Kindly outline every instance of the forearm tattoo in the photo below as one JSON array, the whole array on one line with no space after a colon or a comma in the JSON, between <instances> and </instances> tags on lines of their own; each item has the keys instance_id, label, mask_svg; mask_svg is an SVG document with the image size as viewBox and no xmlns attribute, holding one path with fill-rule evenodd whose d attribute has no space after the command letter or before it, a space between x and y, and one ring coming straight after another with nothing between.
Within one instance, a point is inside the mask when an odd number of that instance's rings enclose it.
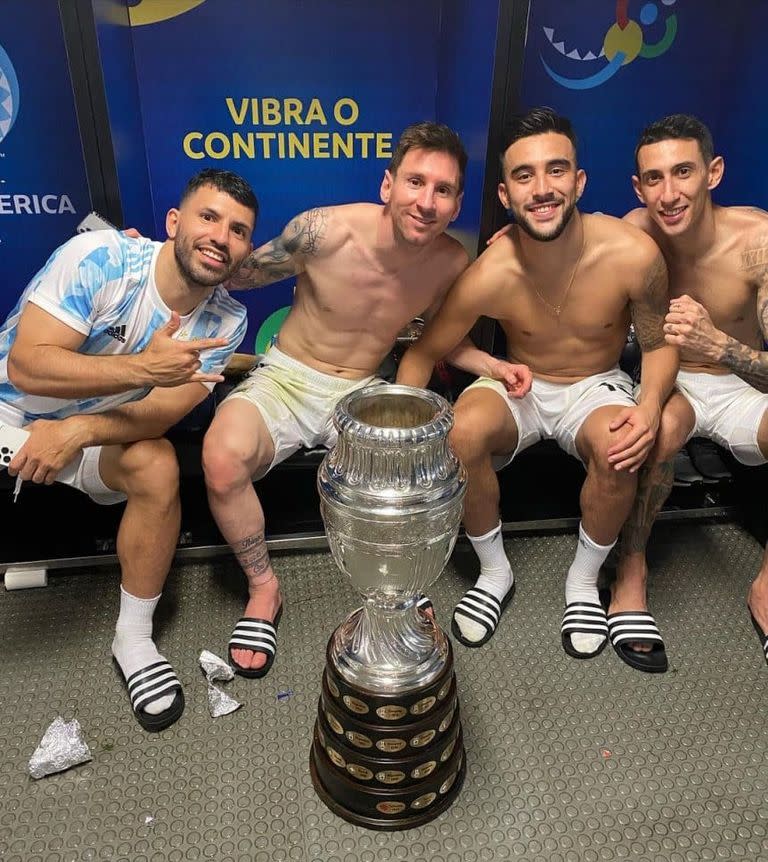
<instances>
[{"instance_id":1,"label":"forearm tattoo","mask_svg":"<svg viewBox=\"0 0 768 862\"><path fill-rule=\"evenodd\" d=\"M249 585L253 586L263 583L263 576L270 568L270 561L265 539L264 532L259 532L238 542L233 545L233 551L249 581Z\"/></svg>"},{"instance_id":2,"label":"forearm tattoo","mask_svg":"<svg viewBox=\"0 0 768 862\"><path fill-rule=\"evenodd\" d=\"M735 374L759 391L764 393L768 392L768 354L764 351L757 351L734 339L729 337L726 342L720 361Z\"/></svg>"},{"instance_id":3,"label":"forearm tattoo","mask_svg":"<svg viewBox=\"0 0 768 862\"><path fill-rule=\"evenodd\" d=\"M734 373L761 392L768 392L768 352L756 350L730 337L728 337L719 361ZM768 236L764 236L742 253L742 269L748 276L749 280L757 284L757 318L760 329L759 338L764 341L768 336Z\"/></svg>"},{"instance_id":4,"label":"forearm tattoo","mask_svg":"<svg viewBox=\"0 0 768 862\"><path fill-rule=\"evenodd\" d=\"M673 486L674 478L673 461L664 461L650 466L641 468L637 493L633 507L621 533L621 555L644 552L654 523Z\"/></svg>"},{"instance_id":5,"label":"forearm tattoo","mask_svg":"<svg viewBox=\"0 0 768 862\"><path fill-rule=\"evenodd\" d=\"M638 342L643 351L651 351L665 345L663 329L664 320L669 307L667 268L662 255L659 253L647 273L641 297L633 301L631 307L632 318Z\"/></svg>"},{"instance_id":6,"label":"forearm tattoo","mask_svg":"<svg viewBox=\"0 0 768 862\"><path fill-rule=\"evenodd\" d=\"M316 208L300 215L291 220L281 235L253 251L245 261L238 273L236 279L239 284L246 284L250 287L257 287L272 283L296 274L299 270L299 258L312 256L316 253L324 237L327 224L327 211L322 208Z\"/></svg>"}]
</instances>

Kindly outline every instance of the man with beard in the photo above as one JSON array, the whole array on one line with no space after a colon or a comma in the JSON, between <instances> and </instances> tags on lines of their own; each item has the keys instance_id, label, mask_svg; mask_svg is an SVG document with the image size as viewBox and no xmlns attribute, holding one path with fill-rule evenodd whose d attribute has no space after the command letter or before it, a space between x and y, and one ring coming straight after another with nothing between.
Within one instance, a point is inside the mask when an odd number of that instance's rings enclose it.
<instances>
[{"instance_id":1,"label":"man with beard","mask_svg":"<svg viewBox=\"0 0 768 862\"><path fill-rule=\"evenodd\" d=\"M760 465L768 461L768 354L763 343L768 336L768 213L755 208L716 206L711 195L723 177L724 160L715 154L711 131L694 116L679 114L660 119L644 129L637 144L634 189L643 206L624 217L649 234L659 244L668 265L672 298L664 328L666 341L680 349L681 365L675 389L664 408L658 438L640 477L636 504L622 534L620 557L610 611L626 617L645 612L647 569L645 550L652 525L672 488L674 455L692 435L714 439L744 465ZM634 628L613 644L620 657L634 668L648 672L666 670L667 661L662 642ZM748 608L768 662L768 548L748 593Z\"/></svg>"},{"instance_id":2,"label":"man with beard","mask_svg":"<svg viewBox=\"0 0 768 862\"><path fill-rule=\"evenodd\" d=\"M310 210L293 218L280 236L253 252L229 289L258 287L292 276L297 276L293 305L274 345L258 368L223 402L205 437L203 459L210 507L221 532L231 546L248 580L249 597L243 618L237 623L227 648L231 664L239 675L261 678L271 669L276 653L276 630L282 611L282 598L265 543L265 518L253 482L302 446L332 445L336 436L331 419L336 404L345 394L375 381L376 371L402 329L416 316L433 311L467 263L463 246L443 232L459 213L467 155L456 133L442 125L426 122L408 127L401 136L380 187L381 205L362 203ZM489 357L468 343L451 359L469 370L484 367ZM524 391L527 371L496 361L496 373L515 391Z\"/></svg>"},{"instance_id":3,"label":"man with beard","mask_svg":"<svg viewBox=\"0 0 768 862\"><path fill-rule=\"evenodd\" d=\"M452 633L466 646L479 647L491 638L514 591L514 576L502 544L499 514L499 485L494 472L540 438L553 438L567 452L583 462L587 471L581 494L581 519L577 552L566 577L562 643L567 654L580 659L597 655L605 645L609 627L595 587L599 570L631 508L636 488L636 473L653 444L663 403L671 389L678 363L676 348L665 345L662 326L668 303L666 266L655 243L643 232L610 216L581 214L575 207L586 183L585 172L577 167L575 137L570 122L548 109L536 108L513 122L502 155L501 203L512 213L517 224L499 238L467 269L447 297L440 311L401 363L397 382L424 386L436 361L452 350L481 314L498 320L506 336L509 361L527 364L533 373L532 389L523 399L511 400L492 369L466 389L457 401L451 444L469 472L463 525L480 561L480 578L454 609ZM643 391L638 403L633 399L631 379L617 367L632 319L642 351Z\"/></svg>"},{"instance_id":4,"label":"man with beard","mask_svg":"<svg viewBox=\"0 0 768 862\"><path fill-rule=\"evenodd\" d=\"M146 731L161 731L179 718L185 705L180 681L152 641L152 620L178 541L180 514L178 467L173 447L161 435L207 396L245 333L245 308L220 287L249 255L258 206L250 185L233 173L208 169L189 180L178 208L170 209L166 217L167 242L161 243L104 230L81 234L61 246L28 285L0 332L0 440L23 428L29 435L7 467L21 481L50 484L61 480L103 505L127 501L116 541L122 577L120 607L112 651L127 684L132 710Z\"/></svg>"}]
</instances>

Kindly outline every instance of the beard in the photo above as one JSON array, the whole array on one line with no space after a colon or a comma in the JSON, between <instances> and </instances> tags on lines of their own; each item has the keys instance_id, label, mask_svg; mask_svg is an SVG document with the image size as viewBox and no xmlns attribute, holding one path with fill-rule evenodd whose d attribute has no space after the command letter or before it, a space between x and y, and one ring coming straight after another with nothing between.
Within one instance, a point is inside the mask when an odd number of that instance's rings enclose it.
<instances>
[{"instance_id":1,"label":"beard","mask_svg":"<svg viewBox=\"0 0 768 862\"><path fill-rule=\"evenodd\" d=\"M559 224L552 229L547 234L536 229L522 213L513 212L516 224L527 234L534 239L541 242L548 242L553 241L561 235L570 221L576 208L576 201L574 200L563 210L562 217Z\"/></svg>"},{"instance_id":2,"label":"beard","mask_svg":"<svg viewBox=\"0 0 768 862\"><path fill-rule=\"evenodd\" d=\"M208 269L205 264L195 258L195 249L187 242L185 237L177 235L174 244L174 256L178 267L185 280L191 285L206 288L214 287L228 280L234 272L239 267L230 260L225 270Z\"/></svg>"},{"instance_id":3,"label":"beard","mask_svg":"<svg viewBox=\"0 0 768 862\"><path fill-rule=\"evenodd\" d=\"M442 231L437 228L434 224L430 226L430 229L423 232L418 231L413 225L408 224L408 217L405 216L402 223L394 219L392 220L393 226L393 232L398 239L407 245L417 248L429 245Z\"/></svg>"}]
</instances>

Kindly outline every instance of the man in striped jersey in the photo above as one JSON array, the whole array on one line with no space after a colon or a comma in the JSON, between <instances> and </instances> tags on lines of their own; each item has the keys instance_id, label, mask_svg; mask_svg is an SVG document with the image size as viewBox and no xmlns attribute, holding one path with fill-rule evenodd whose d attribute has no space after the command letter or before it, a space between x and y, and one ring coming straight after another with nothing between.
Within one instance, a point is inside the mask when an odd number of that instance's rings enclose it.
<instances>
[{"instance_id":1,"label":"man in striped jersey","mask_svg":"<svg viewBox=\"0 0 768 862\"><path fill-rule=\"evenodd\" d=\"M179 719L185 704L179 680L152 640L152 619L177 545L180 522L178 468L173 447L162 435L208 395L246 331L246 310L221 287L248 256L259 205L249 185L234 173L209 169L191 178L178 205L166 217L167 240L163 243L106 230L81 234L59 247L29 284L0 330L0 439L17 440L8 471L22 481L50 484L60 480L104 504L127 501L116 541L122 575L120 609L112 652L126 680L135 717L147 731L160 731ZM25 442L19 440L18 428L29 433Z\"/></svg>"}]
</instances>

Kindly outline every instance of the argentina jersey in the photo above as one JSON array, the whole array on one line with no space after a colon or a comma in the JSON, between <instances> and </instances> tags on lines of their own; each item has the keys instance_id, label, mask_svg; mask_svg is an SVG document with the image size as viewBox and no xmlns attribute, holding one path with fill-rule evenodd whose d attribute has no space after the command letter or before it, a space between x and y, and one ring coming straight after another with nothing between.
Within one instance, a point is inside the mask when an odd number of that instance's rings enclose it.
<instances>
[{"instance_id":1,"label":"argentina jersey","mask_svg":"<svg viewBox=\"0 0 768 862\"><path fill-rule=\"evenodd\" d=\"M151 389L147 387L93 398L70 399L31 395L19 391L8 378L7 363L21 313L27 303L33 303L84 337L78 353L99 356L139 353L146 348L155 331L166 324L172 314L158 293L154 276L157 259L162 244L145 238L129 238L116 230L81 233L57 249L29 284L0 330L0 420L20 427L38 418L61 419L80 413L100 413L125 403L143 398ZM246 310L224 288L216 287L210 296L187 315L181 317L180 327L175 337L183 339L221 337L228 339L228 346L201 352L202 372L220 373L244 336L246 328Z\"/></svg>"}]
</instances>

